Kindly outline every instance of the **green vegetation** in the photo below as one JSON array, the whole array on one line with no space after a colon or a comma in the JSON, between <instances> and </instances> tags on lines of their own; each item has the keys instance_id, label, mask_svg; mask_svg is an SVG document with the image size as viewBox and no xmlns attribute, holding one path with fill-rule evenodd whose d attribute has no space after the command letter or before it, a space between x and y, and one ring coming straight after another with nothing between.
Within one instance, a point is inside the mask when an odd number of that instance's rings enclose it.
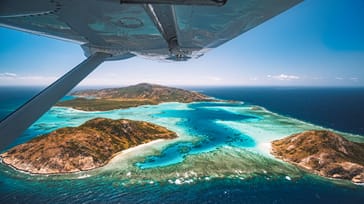
<instances>
[{"instance_id":1,"label":"green vegetation","mask_svg":"<svg viewBox=\"0 0 364 204\"><path fill-rule=\"evenodd\" d=\"M72 100L60 102L56 104L57 106L70 107L80 110L89 111L104 111L116 109L122 109L144 105L155 105L164 102L175 102L188 103L198 101L215 101L202 94L181 89L143 83L132 86L121 88L112 88L96 90L92 90L78 91L71 94L77 97L81 97Z\"/></svg>"},{"instance_id":2,"label":"green vegetation","mask_svg":"<svg viewBox=\"0 0 364 204\"><path fill-rule=\"evenodd\" d=\"M178 137L175 133L163 127L148 122L127 120L125 119L115 120L103 118L96 118L86 122L82 125L78 127L71 127L61 128L50 133L33 139L26 143L19 145L0 155L4 163L13 166L14 168L33 173L45 174L60 173L67 173L93 169L104 165L117 153L128 148L132 147L158 139L172 139Z\"/></svg>"},{"instance_id":3,"label":"green vegetation","mask_svg":"<svg viewBox=\"0 0 364 204\"><path fill-rule=\"evenodd\" d=\"M292 135L288 137L278 140L272 142L272 154L277 157L311 172L325 177L350 180L356 183L364 183L364 144L360 143L352 142L337 134L329 131L321 130L312 130Z\"/></svg>"},{"instance_id":4,"label":"green vegetation","mask_svg":"<svg viewBox=\"0 0 364 204\"><path fill-rule=\"evenodd\" d=\"M117 109L124 109L132 107L135 107L143 105L153 105L158 104L158 103L151 100L121 100L99 99L91 99L81 98L77 98L72 100L59 102L55 105L58 106L67 107L71 107L78 110L91 111L105 111Z\"/></svg>"}]
</instances>

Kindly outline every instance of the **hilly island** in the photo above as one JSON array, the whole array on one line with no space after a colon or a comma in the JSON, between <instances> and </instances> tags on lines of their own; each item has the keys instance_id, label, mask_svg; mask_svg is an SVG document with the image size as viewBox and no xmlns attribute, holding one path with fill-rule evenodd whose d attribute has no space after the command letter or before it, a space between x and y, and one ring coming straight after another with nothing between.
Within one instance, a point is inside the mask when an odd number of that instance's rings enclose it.
<instances>
[{"instance_id":1,"label":"hilly island","mask_svg":"<svg viewBox=\"0 0 364 204\"><path fill-rule=\"evenodd\" d=\"M94 169L108 164L111 159L124 150L159 139L171 139L176 138L177 134L163 127L148 122L123 119L113 120L94 115L78 127L67 127L58 129L54 131L34 138L26 143L16 146L0 155L1 162L18 170L36 174L51 174L72 173ZM311 130L304 128L291 133L296 133L283 139L283 137L290 134L282 134L274 142L272 138L267 138L267 142L271 142L271 154L284 161L299 167L307 171L324 177L349 180L355 183L364 183L364 144L350 141L333 132L322 130ZM56 105L86 111L107 111L117 109L125 109L142 105L155 105L165 102L177 102L184 103L210 101L211 102L220 101L199 93L181 89L143 83L122 88L111 88L96 90L88 90L72 92L73 99L60 102ZM232 118L237 117L235 101L224 101L226 108L233 104L234 110L226 113L222 110L218 111L214 108L198 108L200 104L191 104L187 106L197 114L201 113L201 118L198 118L198 128L213 129L208 123L199 122L211 120L210 115L226 118L225 114L233 114ZM262 117L272 118L272 114L257 106L252 106L247 110L245 106L242 111L248 111L249 115L261 114ZM246 121L242 119L233 121L237 124L244 123L250 124L244 127L243 131L260 123L262 121ZM185 144L178 149L178 154L188 153L193 145L189 146ZM232 133L224 130L216 136L216 140L223 138L225 134ZM267 127L263 122L262 126L257 127L260 132ZM242 141L239 134L235 133L236 140ZM284 128L291 123L278 123ZM207 136L213 138L210 132L206 132ZM226 144L230 145L229 141L234 139L229 139ZM143 117L136 120L145 120ZM267 123L274 126L278 124ZM257 139L252 136L252 140ZM224 170L228 169L224 165Z\"/></svg>"},{"instance_id":2,"label":"hilly island","mask_svg":"<svg viewBox=\"0 0 364 204\"><path fill-rule=\"evenodd\" d=\"M115 154L132 147L158 139L171 139L177 137L175 133L163 127L146 122L127 120L126 119L114 120L103 118L97 118L88 121L78 127L71 127L61 128L50 133L35 138L26 143L17 146L0 155L2 162L16 169L31 173L40 174L46 174L69 173L93 169L105 165L112 159ZM185 90L157 85L143 83L132 86L121 88L111 88L107 89L78 91L71 94L77 98L67 101L59 102L56 106L63 106L86 111L103 111L115 109L121 109L143 105L152 105L164 102L175 102L188 103L198 101L214 101L202 94Z\"/></svg>"},{"instance_id":3,"label":"hilly island","mask_svg":"<svg viewBox=\"0 0 364 204\"><path fill-rule=\"evenodd\" d=\"M111 88L96 90L92 90L76 91L70 95L77 97L74 99L60 102L56 104L58 106L69 107L80 110L87 111L104 111L116 109L122 109L144 105L154 105L165 102L177 102L186 103L204 101L216 101L207 96L199 93L176 88L169 87L145 83L135 85L121 88Z\"/></svg>"},{"instance_id":4,"label":"hilly island","mask_svg":"<svg viewBox=\"0 0 364 204\"><path fill-rule=\"evenodd\" d=\"M278 140L272 142L272 154L281 159L297 166L305 170L318 175L330 178L350 180L354 183L364 183L364 143L358 143L350 141L335 133L324 130L313 130L309 131L306 131Z\"/></svg>"},{"instance_id":5,"label":"hilly island","mask_svg":"<svg viewBox=\"0 0 364 204\"><path fill-rule=\"evenodd\" d=\"M146 122L127 120L126 119L114 120L103 118L97 118L88 121L78 127L73 127L61 128L48 134L37 137L24 144L19 145L0 155L2 161L6 164L23 171L36 174L46 174L69 173L88 170L103 166L117 153L129 148L158 139L172 139L178 137L175 133L163 127Z\"/></svg>"}]
</instances>

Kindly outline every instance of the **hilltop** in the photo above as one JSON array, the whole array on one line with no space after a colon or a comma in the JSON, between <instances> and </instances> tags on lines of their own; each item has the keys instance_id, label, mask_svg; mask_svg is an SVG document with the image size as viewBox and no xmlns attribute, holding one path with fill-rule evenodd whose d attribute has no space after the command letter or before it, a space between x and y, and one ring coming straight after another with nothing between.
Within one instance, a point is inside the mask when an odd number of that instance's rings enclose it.
<instances>
[{"instance_id":1,"label":"hilltop","mask_svg":"<svg viewBox=\"0 0 364 204\"><path fill-rule=\"evenodd\" d=\"M310 131L307 131L278 140L272 142L272 154L277 157L311 172L325 177L350 180L355 183L364 183L364 144L352 142L339 135L329 131L317 130Z\"/></svg>"},{"instance_id":2,"label":"hilltop","mask_svg":"<svg viewBox=\"0 0 364 204\"><path fill-rule=\"evenodd\" d=\"M115 109L119 109L139 106L142 105L155 105L164 102L177 102L186 103L202 101L211 101L213 100L209 97L199 93L181 89L145 83L135 85L121 88L111 88L96 90L91 90L77 91L71 94L72 95L78 97L72 100L60 102L55 105L69 107L81 110L90 111L103 111Z\"/></svg>"},{"instance_id":3,"label":"hilltop","mask_svg":"<svg viewBox=\"0 0 364 204\"><path fill-rule=\"evenodd\" d=\"M48 134L34 138L28 142L17 146L0 155L4 163L20 170L32 173L41 174L69 173L93 169L105 165L117 153L123 150L157 139L170 139L178 137L175 133L163 127L147 122L127 120L126 119L114 120L103 118L97 118L88 121L79 127L73 127L61 128Z\"/></svg>"}]
</instances>

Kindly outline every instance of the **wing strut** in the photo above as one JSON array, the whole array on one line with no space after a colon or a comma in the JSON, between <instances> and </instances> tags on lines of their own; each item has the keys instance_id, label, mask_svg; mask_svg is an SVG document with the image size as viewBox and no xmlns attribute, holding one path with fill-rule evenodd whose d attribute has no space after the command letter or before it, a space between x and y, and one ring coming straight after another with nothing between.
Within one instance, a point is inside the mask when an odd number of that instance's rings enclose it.
<instances>
[{"instance_id":1,"label":"wing strut","mask_svg":"<svg viewBox=\"0 0 364 204\"><path fill-rule=\"evenodd\" d=\"M0 122L0 150L4 149L14 141L18 137L33 123L39 118L47 111L59 100L70 91L82 80L88 75L99 65L107 58L112 55L104 53L98 52L89 57L70 71L46 88Z\"/></svg>"},{"instance_id":2,"label":"wing strut","mask_svg":"<svg viewBox=\"0 0 364 204\"><path fill-rule=\"evenodd\" d=\"M171 54L175 55L177 59L179 59L185 57L182 50L179 45L178 41L177 30L177 25L175 13L173 7L170 5L164 5L156 4L158 5L146 4L145 8L147 12L167 43Z\"/></svg>"}]
</instances>

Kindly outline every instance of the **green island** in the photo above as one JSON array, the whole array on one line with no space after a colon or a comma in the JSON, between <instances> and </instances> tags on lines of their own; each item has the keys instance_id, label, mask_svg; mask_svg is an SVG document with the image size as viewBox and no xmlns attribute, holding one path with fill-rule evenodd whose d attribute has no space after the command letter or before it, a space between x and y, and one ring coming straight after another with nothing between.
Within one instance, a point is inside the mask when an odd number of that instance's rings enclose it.
<instances>
[{"instance_id":1,"label":"green island","mask_svg":"<svg viewBox=\"0 0 364 204\"><path fill-rule=\"evenodd\" d=\"M111 88L96 90L92 90L76 91L70 95L77 97L77 98L70 100L58 102L55 106L70 107L78 110L89 111L105 111L117 109L122 109L144 105L156 105L165 102L177 102L186 103L204 101L217 101L205 95L199 93L176 88L169 87L145 83L135 85L121 88Z\"/></svg>"},{"instance_id":2,"label":"green island","mask_svg":"<svg viewBox=\"0 0 364 204\"><path fill-rule=\"evenodd\" d=\"M278 140L272 142L272 149L271 153L278 158L295 165L305 170L318 175L329 178L350 180L354 183L364 183L364 143L352 142L337 134L326 130L314 130L310 131L306 131Z\"/></svg>"},{"instance_id":3,"label":"green island","mask_svg":"<svg viewBox=\"0 0 364 204\"><path fill-rule=\"evenodd\" d=\"M50 133L35 138L26 143L17 146L0 155L2 162L16 169L30 173L37 174L49 174L70 173L94 169L106 165L115 155L123 150L158 139L172 139L177 137L177 134L165 128L148 122L127 120L126 119L114 120L103 118L97 118L88 121L78 127L71 127L61 128Z\"/></svg>"}]
</instances>

